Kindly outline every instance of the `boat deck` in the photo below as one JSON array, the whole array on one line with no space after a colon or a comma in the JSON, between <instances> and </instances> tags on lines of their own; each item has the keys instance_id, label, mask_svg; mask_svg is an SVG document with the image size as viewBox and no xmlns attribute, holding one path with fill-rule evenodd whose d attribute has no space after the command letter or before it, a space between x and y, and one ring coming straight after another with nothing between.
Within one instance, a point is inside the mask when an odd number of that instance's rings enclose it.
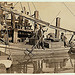
<instances>
[{"instance_id":1,"label":"boat deck","mask_svg":"<svg viewBox=\"0 0 75 75\"><path fill-rule=\"evenodd\" d=\"M5 46L7 45L1 45L0 43L0 49L1 47L0 51L5 52L5 53L11 55L9 54L14 55L22 55L29 54L29 51L33 50L31 49L33 45L26 44L26 46L24 43L20 43L14 44L15 43L10 43L10 45ZM65 52L69 52L67 51L71 48L69 47L59 47L55 48L57 47L51 48L46 48L45 46L45 49L39 48L41 49L37 49L37 48L32 51L32 54L35 55L43 55L44 54L45 55L53 53L58 53L63 52L61 53Z\"/></svg>"}]
</instances>

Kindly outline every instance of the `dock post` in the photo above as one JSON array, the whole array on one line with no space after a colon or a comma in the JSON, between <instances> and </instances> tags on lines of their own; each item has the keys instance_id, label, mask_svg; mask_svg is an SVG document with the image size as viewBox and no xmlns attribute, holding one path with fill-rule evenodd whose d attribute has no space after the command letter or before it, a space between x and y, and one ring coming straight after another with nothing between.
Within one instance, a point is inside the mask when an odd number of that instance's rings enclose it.
<instances>
[{"instance_id":1,"label":"dock post","mask_svg":"<svg viewBox=\"0 0 75 75\"><path fill-rule=\"evenodd\" d=\"M56 27L60 27L60 18L58 16L56 19ZM55 38L59 38L59 33L60 35L59 31L60 30L55 30Z\"/></svg>"}]
</instances>

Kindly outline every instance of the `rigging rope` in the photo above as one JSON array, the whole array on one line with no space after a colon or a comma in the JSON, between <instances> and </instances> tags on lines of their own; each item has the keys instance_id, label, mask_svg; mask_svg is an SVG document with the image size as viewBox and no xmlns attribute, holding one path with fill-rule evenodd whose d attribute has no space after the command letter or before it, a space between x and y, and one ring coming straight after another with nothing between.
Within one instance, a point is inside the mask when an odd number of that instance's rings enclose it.
<instances>
[{"instance_id":1,"label":"rigging rope","mask_svg":"<svg viewBox=\"0 0 75 75\"><path fill-rule=\"evenodd\" d=\"M23 12L23 8L21 2L20 3L21 7L21 8Z\"/></svg>"},{"instance_id":2,"label":"rigging rope","mask_svg":"<svg viewBox=\"0 0 75 75\"><path fill-rule=\"evenodd\" d=\"M32 4L36 11L37 11L37 10L33 2L32 3Z\"/></svg>"},{"instance_id":3,"label":"rigging rope","mask_svg":"<svg viewBox=\"0 0 75 75\"><path fill-rule=\"evenodd\" d=\"M61 11L59 11L59 12L56 16L52 21L51 23L53 23L53 22L58 15L59 15Z\"/></svg>"},{"instance_id":4,"label":"rigging rope","mask_svg":"<svg viewBox=\"0 0 75 75\"><path fill-rule=\"evenodd\" d=\"M17 2L13 5L16 6L18 2Z\"/></svg>"},{"instance_id":5,"label":"rigging rope","mask_svg":"<svg viewBox=\"0 0 75 75\"><path fill-rule=\"evenodd\" d=\"M63 2L63 3L65 6L74 17L75 15L74 14L67 5Z\"/></svg>"},{"instance_id":6,"label":"rigging rope","mask_svg":"<svg viewBox=\"0 0 75 75\"><path fill-rule=\"evenodd\" d=\"M29 3L27 2L30 14L31 16L31 11Z\"/></svg>"}]
</instances>

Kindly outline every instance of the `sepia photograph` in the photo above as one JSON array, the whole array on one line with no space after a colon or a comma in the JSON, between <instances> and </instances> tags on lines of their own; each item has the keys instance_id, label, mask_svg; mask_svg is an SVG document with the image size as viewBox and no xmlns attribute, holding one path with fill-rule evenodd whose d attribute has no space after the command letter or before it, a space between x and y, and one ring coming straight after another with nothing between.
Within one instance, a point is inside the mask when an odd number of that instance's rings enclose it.
<instances>
[{"instance_id":1,"label":"sepia photograph","mask_svg":"<svg viewBox=\"0 0 75 75\"><path fill-rule=\"evenodd\" d=\"M0 74L52 74L71 73L75 73L75 2L1 2L0 0Z\"/></svg>"}]
</instances>

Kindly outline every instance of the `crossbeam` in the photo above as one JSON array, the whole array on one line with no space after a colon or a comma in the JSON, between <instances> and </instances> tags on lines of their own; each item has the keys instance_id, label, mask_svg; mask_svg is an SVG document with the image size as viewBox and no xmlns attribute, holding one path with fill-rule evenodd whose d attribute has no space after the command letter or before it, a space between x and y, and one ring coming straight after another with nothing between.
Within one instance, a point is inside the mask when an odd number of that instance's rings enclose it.
<instances>
[{"instance_id":1,"label":"crossbeam","mask_svg":"<svg viewBox=\"0 0 75 75\"><path fill-rule=\"evenodd\" d=\"M75 33L75 31L70 30L59 27L58 27L51 25L50 24L50 28L54 29L61 30L68 32L71 32Z\"/></svg>"}]
</instances>

